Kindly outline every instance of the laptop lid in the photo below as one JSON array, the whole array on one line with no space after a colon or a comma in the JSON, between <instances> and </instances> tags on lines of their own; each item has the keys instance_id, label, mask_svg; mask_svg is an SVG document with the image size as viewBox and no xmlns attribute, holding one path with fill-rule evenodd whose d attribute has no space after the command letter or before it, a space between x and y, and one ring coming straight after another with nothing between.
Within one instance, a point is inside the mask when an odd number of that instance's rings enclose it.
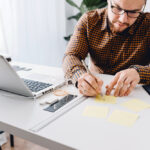
<instances>
[{"instance_id":1,"label":"laptop lid","mask_svg":"<svg viewBox=\"0 0 150 150\"><path fill-rule=\"evenodd\" d=\"M29 97L34 97L33 93L30 91L23 81L17 74L13 69L6 59L2 56L0 54L0 89L5 91L9 91L10 92L15 93Z\"/></svg>"},{"instance_id":2,"label":"laptop lid","mask_svg":"<svg viewBox=\"0 0 150 150\"><path fill-rule=\"evenodd\" d=\"M37 92L32 92L25 83L19 76L8 62L4 57L0 55L0 89L6 91L7 91L21 95L28 97L35 98L39 97L50 91L55 90L53 89L58 88L64 85L64 82L60 82L60 83L55 85L51 84L49 84L49 86ZM39 82L37 81L36 81L34 82ZM45 84L47 84L46 82ZM43 85L43 82L42 83Z\"/></svg>"}]
</instances>

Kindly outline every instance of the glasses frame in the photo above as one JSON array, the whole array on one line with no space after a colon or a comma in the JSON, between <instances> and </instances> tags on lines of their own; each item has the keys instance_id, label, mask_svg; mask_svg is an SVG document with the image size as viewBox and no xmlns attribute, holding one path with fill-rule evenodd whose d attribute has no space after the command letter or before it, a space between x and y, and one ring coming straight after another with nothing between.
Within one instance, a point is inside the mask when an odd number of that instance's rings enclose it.
<instances>
[{"instance_id":1,"label":"glasses frame","mask_svg":"<svg viewBox=\"0 0 150 150\"><path fill-rule=\"evenodd\" d=\"M114 7L111 0L110 1L111 6L111 10L114 14L119 15L123 15L125 12L129 18L137 18L141 15L140 14L142 14L145 8L146 3L144 6L141 11L137 12L139 11L126 10L121 8L116 7L115 5ZM127 13L139 13L139 15L136 17L132 17ZM113 12L113 8L115 8L119 10L120 8L120 12L122 13L117 13Z\"/></svg>"}]
</instances>

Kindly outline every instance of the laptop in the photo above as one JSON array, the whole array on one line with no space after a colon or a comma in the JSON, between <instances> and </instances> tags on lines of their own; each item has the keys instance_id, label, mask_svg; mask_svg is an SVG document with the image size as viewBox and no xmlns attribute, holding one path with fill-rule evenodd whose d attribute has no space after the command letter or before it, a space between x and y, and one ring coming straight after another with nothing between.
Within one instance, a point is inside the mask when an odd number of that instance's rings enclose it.
<instances>
[{"instance_id":1,"label":"laptop","mask_svg":"<svg viewBox=\"0 0 150 150\"><path fill-rule=\"evenodd\" d=\"M0 90L2 90L17 94L27 97L32 98L37 98L51 91L64 85L65 83L66 82L62 81L58 84L56 85L48 83L40 82L41 81L36 81L28 79L21 78L16 72L6 59L1 55L0 56Z\"/></svg>"}]
</instances>

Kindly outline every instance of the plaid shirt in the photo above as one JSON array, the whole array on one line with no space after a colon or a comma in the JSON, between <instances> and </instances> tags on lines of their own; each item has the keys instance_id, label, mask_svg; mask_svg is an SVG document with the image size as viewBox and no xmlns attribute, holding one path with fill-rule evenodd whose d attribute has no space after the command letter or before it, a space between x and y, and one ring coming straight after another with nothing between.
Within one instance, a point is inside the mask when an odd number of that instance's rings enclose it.
<instances>
[{"instance_id":1,"label":"plaid shirt","mask_svg":"<svg viewBox=\"0 0 150 150\"><path fill-rule=\"evenodd\" d=\"M140 77L140 83L146 84L150 84L150 68L149 64L150 60L150 13L143 13L138 17L136 21L132 26L121 33L112 33L108 25L107 8L103 9L99 9L88 12L83 15L78 22L75 28L74 34L73 34L67 47L63 61L63 69L65 73L65 77L72 79L74 84L82 74L86 72L84 67L81 62L81 60L86 58L87 54L89 53L91 58L95 65L99 67L103 70L105 74L110 74L114 75L119 71L126 69L132 65L137 66Z\"/></svg>"}]
</instances>

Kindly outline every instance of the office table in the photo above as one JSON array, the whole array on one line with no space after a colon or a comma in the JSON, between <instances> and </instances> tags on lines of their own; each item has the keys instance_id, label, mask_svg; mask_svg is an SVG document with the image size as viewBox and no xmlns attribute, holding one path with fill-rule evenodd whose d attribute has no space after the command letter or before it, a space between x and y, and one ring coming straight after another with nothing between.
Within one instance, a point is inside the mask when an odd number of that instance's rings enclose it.
<instances>
[{"instance_id":1,"label":"office table","mask_svg":"<svg viewBox=\"0 0 150 150\"><path fill-rule=\"evenodd\" d=\"M43 110L43 106L38 105L44 99L51 98L51 94L48 94L36 100L32 100L25 98L21 96L11 95L7 95L6 93L0 92L0 115L0 129L45 147L52 150L68 150L72 149L93 150L145 150L150 150L149 138L150 140L150 109L144 110L138 113L140 117L132 127L127 127L111 123L110 123L105 119L89 118L82 115L83 111L87 105L107 106L110 108L109 115L115 108L122 110L132 112L119 104L130 99L137 98L142 100L150 104L150 99L149 95L148 95L139 84L135 89L128 97L121 97L117 98L117 104L102 104L97 102L92 99L94 98L88 98L78 105L36 133L30 130L32 127L48 117L50 116L49 112ZM47 75L55 76L57 78L63 79L63 71L59 68L48 67L32 65L24 64L20 63L20 65L33 68L34 72L40 73L47 73ZM109 75L99 75L104 81L105 84L109 83L113 77ZM70 92L74 92L77 94L78 90L71 86L64 88ZM30 72L23 72L23 71L19 73L26 76ZM102 92L105 93L105 86L103 86Z\"/></svg>"}]
</instances>

